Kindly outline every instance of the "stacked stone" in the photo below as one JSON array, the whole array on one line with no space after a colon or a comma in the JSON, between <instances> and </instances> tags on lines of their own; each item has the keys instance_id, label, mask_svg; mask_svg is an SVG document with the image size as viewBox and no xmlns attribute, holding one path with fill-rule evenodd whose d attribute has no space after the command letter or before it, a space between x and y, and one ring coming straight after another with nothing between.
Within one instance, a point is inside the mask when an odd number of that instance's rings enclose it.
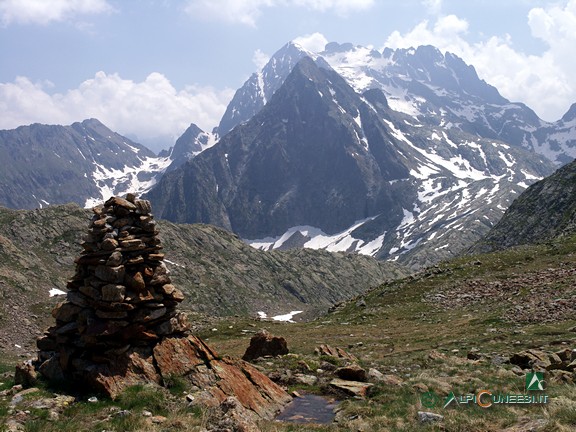
<instances>
[{"instance_id":1,"label":"stacked stone","mask_svg":"<svg viewBox=\"0 0 576 432\"><path fill-rule=\"evenodd\" d=\"M126 198L112 197L101 206L95 207L89 230L82 245L84 250L76 261L76 273L68 283L67 300L56 307L52 314L56 322L37 343L39 350L38 359L40 371L50 378L64 378L90 368L91 364L111 363L116 356L143 347L153 346L164 338L183 335L188 329L185 315L177 311L177 306L184 298L182 292L172 285L163 260L162 248L149 202L128 194Z\"/></svg>"}]
</instances>

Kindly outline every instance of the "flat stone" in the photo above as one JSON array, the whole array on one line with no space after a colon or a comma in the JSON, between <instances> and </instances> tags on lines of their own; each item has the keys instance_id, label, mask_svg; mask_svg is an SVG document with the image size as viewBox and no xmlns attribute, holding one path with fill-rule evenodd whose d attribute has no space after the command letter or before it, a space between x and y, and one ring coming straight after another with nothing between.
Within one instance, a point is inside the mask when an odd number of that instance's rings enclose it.
<instances>
[{"instance_id":1,"label":"flat stone","mask_svg":"<svg viewBox=\"0 0 576 432\"><path fill-rule=\"evenodd\" d=\"M416 414L418 414L418 419L420 423L426 423L439 422L444 420L444 416L435 413L429 412L424 412L420 411Z\"/></svg>"},{"instance_id":2,"label":"flat stone","mask_svg":"<svg viewBox=\"0 0 576 432\"><path fill-rule=\"evenodd\" d=\"M139 239L132 239L130 240L120 240L119 245L122 250L126 250L131 251L143 249L147 246Z\"/></svg>"},{"instance_id":3,"label":"flat stone","mask_svg":"<svg viewBox=\"0 0 576 432\"><path fill-rule=\"evenodd\" d=\"M151 211L151 206L150 201L146 200L136 200L134 203L136 207L136 213L146 215L144 214L149 214Z\"/></svg>"},{"instance_id":4,"label":"flat stone","mask_svg":"<svg viewBox=\"0 0 576 432\"><path fill-rule=\"evenodd\" d=\"M87 297L83 294L80 292L73 291L69 291L67 295L67 298L68 302L81 307L87 307L89 302Z\"/></svg>"},{"instance_id":5,"label":"flat stone","mask_svg":"<svg viewBox=\"0 0 576 432\"><path fill-rule=\"evenodd\" d=\"M128 317L128 313L124 311L111 311L97 310L95 315L99 318L106 319L112 319L116 320L123 319Z\"/></svg>"},{"instance_id":6,"label":"flat stone","mask_svg":"<svg viewBox=\"0 0 576 432\"><path fill-rule=\"evenodd\" d=\"M313 375L309 375L298 373L293 376L293 379L296 383L305 385L309 386L313 386L317 384L318 382L318 377L317 377Z\"/></svg>"},{"instance_id":7,"label":"flat stone","mask_svg":"<svg viewBox=\"0 0 576 432\"><path fill-rule=\"evenodd\" d=\"M135 210L137 209L136 205L125 199L118 197L113 197L111 198L104 203L105 207L109 207L113 205L119 206L129 210Z\"/></svg>"},{"instance_id":8,"label":"flat stone","mask_svg":"<svg viewBox=\"0 0 576 432\"><path fill-rule=\"evenodd\" d=\"M154 309L140 309L132 318L134 322L146 322L153 321L162 317L167 314L167 308L165 307Z\"/></svg>"},{"instance_id":9,"label":"flat stone","mask_svg":"<svg viewBox=\"0 0 576 432\"><path fill-rule=\"evenodd\" d=\"M340 390L350 395L363 398L366 397L368 391L374 384L370 383L353 381L345 380L337 378L331 381L330 384L333 388Z\"/></svg>"},{"instance_id":10,"label":"flat stone","mask_svg":"<svg viewBox=\"0 0 576 432\"><path fill-rule=\"evenodd\" d=\"M348 360L352 362L356 362L359 360L352 354L347 352L341 348L337 347L333 347L327 344L323 344L315 348L315 353L320 356L326 356Z\"/></svg>"},{"instance_id":11,"label":"flat stone","mask_svg":"<svg viewBox=\"0 0 576 432\"><path fill-rule=\"evenodd\" d=\"M143 276L141 272L137 272L133 275L127 274L125 275L124 284L131 289L136 292L143 292L146 287L146 283Z\"/></svg>"},{"instance_id":12,"label":"flat stone","mask_svg":"<svg viewBox=\"0 0 576 432\"><path fill-rule=\"evenodd\" d=\"M159 261L163 260L165 255L161 253L157 253L155 254L150 254L148 255L148 259L152 261Z\"/></svg>"},{"instance_id":13,"label":"flat stone","mask_svg":"<svg viewBox=\"0 0 576 432\"><path fill-rule=\"evenodd\" d=\"M107 238L102 241L101 245L101 249L107 251L111 251L117 248L118 246L118 241L112 238Z\"/></svg>"},{"instance_id":14,"label":"flat stone","mask_svg":"<svg viewBox=\"0 0 576 432\"><path fill-rule=\"evenodd\" d=\"M81 307L70 303L61 303L54 308L52 312L52 316L57 320L66 323L76 320L78 314L82 309Z\"/></svg>"},{"instance_id":15,"label":"flat stone","mask_svg":"<svg viewBox=\"0 0 576 432\"><path fill-rule=\"evenodd\" d=\"M84 294L85 296L94 300L101 300L102 296L100 290L97 289L91 286L83 286L79 288L80 293Z\"/></svg>"},{"instance_id":16,"label":"flat stone","mask_svg":"<svg viewBox=\"0 0 576 432\"><path fill-rule=\"evenodd\" d=\"M158 293L163 295L169 299L179 302L180 302L184 300L184 294L172 284L166 284L159 288L157 289Z\"/></svg>"},{"instance_id":17,"label":"flat stone","mask_svg":"<svg viewBox=\"0 0 576 432\"><path fill-rule=\"evenodd\" d=\"M166 379L172 376L183 376L188 374L195 369L197 365L203 364L215 358L214 352L203 343L198 343L198 340L186 338L166 338L154 347L154 359L162 376Z\"/></svg>"}]
</instances>

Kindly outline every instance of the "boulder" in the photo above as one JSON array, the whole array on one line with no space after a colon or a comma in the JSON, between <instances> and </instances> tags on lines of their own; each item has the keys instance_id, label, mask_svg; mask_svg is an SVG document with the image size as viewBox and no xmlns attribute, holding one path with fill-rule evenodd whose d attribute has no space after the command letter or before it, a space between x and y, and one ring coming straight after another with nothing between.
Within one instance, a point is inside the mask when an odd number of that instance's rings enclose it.
<instances>
[{"instance_id":1,"label":"boulder","mask_svg":"<svg viewBox=\"0 0 576 432\"><path fill-rule=\"evenodd\" d=\"M344 380L357 381L364 382L368 381L368 375L365 369L356 364L353 364L338 368L333 373L338 377Z\"/></svg>"},{"instance_id":2,"label":"boulder","mask_svg":"<svg viewBox=\"0 0 576 432\"><path fill-rule=\"evenodd\" d=\"M523 369L544 370L558 369L562 367L562 361L558 354L535 349L529 349L515 354L510 357L510 363L518 366Z\"/></svg>"},{"instance_id":3,"label":"boulder","mask_svg":"<svg viewBox=\"0 0 576 432\"><path fill-rule=\"evenodd\" d=\"M289 353L286 340L282 337L273 336L265 330L261 330L251 338L249 347L246 350L242 358L244 361L251 361L260 357L270 356L275 357L287 354Z\"/></svg>"}]
</instances>

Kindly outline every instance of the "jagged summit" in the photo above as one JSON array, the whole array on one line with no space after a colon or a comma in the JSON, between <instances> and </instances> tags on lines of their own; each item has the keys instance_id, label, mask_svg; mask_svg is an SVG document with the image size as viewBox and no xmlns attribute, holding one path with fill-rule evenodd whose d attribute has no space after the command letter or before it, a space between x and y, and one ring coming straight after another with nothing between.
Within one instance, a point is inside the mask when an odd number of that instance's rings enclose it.
<instances>
[{"instance_id":1,"label":"jagged summit","mask_svg":"<svg viewBox=\"0 0 576 432\"><path fill-rule=\"evenodd\" d=\"M446 128L393 109L391 99L382 88L374 87L360 95L334 67L325 67L305 55L297 64L259 112L224 136L215 146L197 156L182 168L165 176L149 195L161 217L180 222L198 222L211 223L230 229L260 248L307 247L362 253L383 258L433 262L441 256L449 256L488 229L492 220L496 220L515 195L533 179L551 171L550 166L534 154L493 139L483 139L457 128ZM428 244L425 259L420 253L423 244Z\"/></svg>"}]
</instances>

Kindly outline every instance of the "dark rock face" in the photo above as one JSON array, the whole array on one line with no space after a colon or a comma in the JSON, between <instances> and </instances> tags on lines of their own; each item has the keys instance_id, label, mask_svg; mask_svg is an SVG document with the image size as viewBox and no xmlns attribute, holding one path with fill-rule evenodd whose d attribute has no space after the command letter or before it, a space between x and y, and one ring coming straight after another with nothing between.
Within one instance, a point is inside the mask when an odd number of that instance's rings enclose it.
<instances>
[{"instance_id":1,"label":"dark rock face","mask_svg":"<svg viewBox=\"0 0 576 432\"><path fill-rule=\"evenodd\" d=\"M548 240L563 235L570 235L576 232L576 162L572 162L558 170L550 176L532 185L515 200L498 223L478 244L473 247L473 251L485 251L498 250L517 245L536 243Z\"/></svg>"},{"instance_id":2,"label":"dark rock face","mask_svg":"<svg viewBox=\"0 0 576 432\"><path fill-rule=\"evenodd\" d=\"M165 172L169 172L174 170L188 161L201 152L210 145L210 140L215 139L215 137L201 130L196 124L192 123L180 137L176 141L173 147L169 152L169 156L172 161L171 163Z\"/></svg>"},{"instance_id":3,"label":"dark rock face","mask_svg":"<svg viewBox=\"0 0 576 432\"><path fill-rule=\"evenodd\" d=\"M178 222L201 222L215 224L231 230L246 238L280 234L294 225L312 225L331 233L347 228L355 222L379 211L385 211L391 224L402 219L401 198L388 186L388 182L408 177L409 167L392 147L397 144L393 138L381 136L385 133L368 106L358 106L358 95L333 71L319 68L310 58L304 58L297 65L266 107L247 123L236 128L220 140L219 144L196 157L182 170L168 174L148 195L161 217ZM343 114L338 104L362 119L376 146L376 137L380 137L376 158L366 151L362 131L348 116ZM180 203L176 206L168 206L176 200Z\"/></svg>"},{"instance_id":4,"label":"dark rock face","mask_svg":"<svg viewBox=\"0 0 576 432\"><path fill-rule=\"evenodd\" d=\"M534 153L497 141L493 135L481 135L475 125L465 130L442 127L441 108L430 107L440 117L430 120L424 114L416 117L392 110L382 90L375 87L360 95L334 69L321 67L311 57L303 57L293 68L282 84L256 114L221 138L219 142L161 180L147 195L162 218L177 222L214 224L236 233L254 245L261 248L325 247L348 252L365 253L381 259L391 259L417 267L450 257L471 245L496 222L517 192L533 180L551 172L553 165ZM483 82L474 93L476 100L486 87L494 90L489 97L499 99L494 89ZM476 72L464 68L460 73L472 77ZM453 59L455 68L464 65Z\"/></svg>"},{"instance_id":5,"label":"dark rock face","mask_svg":"<svg viewBox=\"0 0 576 432\"><path fill-rule=\"evenodd\" d=\"M271 335L267 330L262 330L251 338L250 344L242 358L247 361L250 361L260 357L270 356L275 357L290 353L289 352L285 338Z\"/></svg>"}]
</instances>

